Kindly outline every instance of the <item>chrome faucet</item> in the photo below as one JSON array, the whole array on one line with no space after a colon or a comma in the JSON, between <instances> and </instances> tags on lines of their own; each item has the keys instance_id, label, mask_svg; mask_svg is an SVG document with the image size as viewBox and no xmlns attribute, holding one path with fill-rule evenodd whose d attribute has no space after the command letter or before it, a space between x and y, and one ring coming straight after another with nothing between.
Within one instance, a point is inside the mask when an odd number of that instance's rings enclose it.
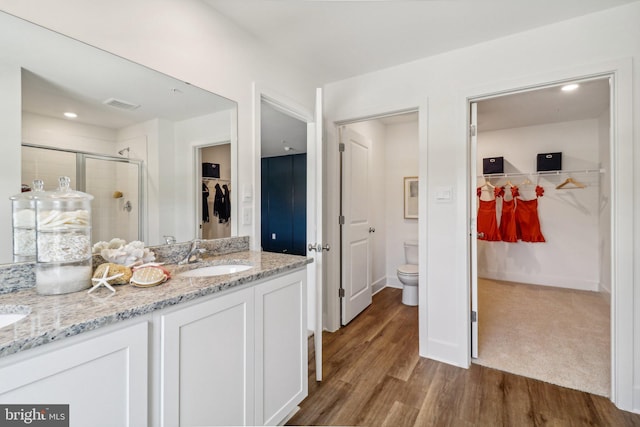
<instances>
[{"instance_id":1,"label":"chrome faucet","mask_svg":"<svg viewBox=\"0 0 640 427\"><path fill-rule=\"evenodd\" d=\"M200 261L200 255L206 252L206 249L202 248L198 248L201 241L202 240L196 239L192 241L192 244L190 250L183 260L179 261L178 264L181 265L187 264Z\"/></svg>"}]
</instances>

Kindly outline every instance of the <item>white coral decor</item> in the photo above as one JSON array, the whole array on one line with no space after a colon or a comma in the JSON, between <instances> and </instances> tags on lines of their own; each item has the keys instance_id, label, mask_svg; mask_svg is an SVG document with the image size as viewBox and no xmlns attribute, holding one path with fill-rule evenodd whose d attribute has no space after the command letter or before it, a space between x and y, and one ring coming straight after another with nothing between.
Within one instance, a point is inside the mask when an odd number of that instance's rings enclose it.
<instances>
[{"instance_id":1,"label":"white coral decor","mask_svg":"<svg viewBox=\"0 0 640 427\"><path fill-rule=\"evenodd\" d=\"M155 253L144 247L144 243L140 241L133 241L127 244L123 239L112 239L109 243L105 242L99 242L95 244L93 249L94 253L99 252L106 261L122 265L128 266L155 261Z\"/></svg>"}]
</instances>

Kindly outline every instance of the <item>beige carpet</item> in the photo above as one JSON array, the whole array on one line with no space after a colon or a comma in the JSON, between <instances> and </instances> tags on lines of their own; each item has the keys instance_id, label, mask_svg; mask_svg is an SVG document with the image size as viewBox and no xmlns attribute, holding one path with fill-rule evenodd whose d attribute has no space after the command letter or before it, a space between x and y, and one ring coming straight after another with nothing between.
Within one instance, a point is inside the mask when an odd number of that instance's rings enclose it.
<instances>
[{"instance_id":1,"label":"beige carpet","mask_svg":"<svg viewBox=\"0 0 640 427\"><path fill-rule=\"evenodd\" d=\"M478 364L566 387L604 396L610 396L610 309L608 300L601 293L478 279L479 314L479 358L473 361Z\"/></svg>"}]
</instances>

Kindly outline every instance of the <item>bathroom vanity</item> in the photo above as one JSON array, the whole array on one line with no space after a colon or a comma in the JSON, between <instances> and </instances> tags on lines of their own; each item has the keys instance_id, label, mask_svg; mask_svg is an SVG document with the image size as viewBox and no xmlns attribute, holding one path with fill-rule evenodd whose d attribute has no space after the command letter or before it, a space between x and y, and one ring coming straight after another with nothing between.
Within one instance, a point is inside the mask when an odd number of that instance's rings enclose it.
<instances>
[{"instance_id":1,"label":"bathroom vanity","mask_svg":"<svg viewBox=\"0 0 640 427\"><path fill-rule=\"evenodd\" d=\"M244 250L205 258L200 263L183 266L168 265L173 278L154 288L138 288L128 285L118 286L115 295L104 288L91 294L84 292L52 296L40 296L31 288L0 295L0 308L18 304L31 308L31 314L0 330L0 404L69 404L71 426L111 426L270 425L281 423L307 395L306 264L310 261L303 257ZM181 271L204 266L230 263L252 265L247 271L216 276L180 276Z\"/></svg>"}]
</instances>

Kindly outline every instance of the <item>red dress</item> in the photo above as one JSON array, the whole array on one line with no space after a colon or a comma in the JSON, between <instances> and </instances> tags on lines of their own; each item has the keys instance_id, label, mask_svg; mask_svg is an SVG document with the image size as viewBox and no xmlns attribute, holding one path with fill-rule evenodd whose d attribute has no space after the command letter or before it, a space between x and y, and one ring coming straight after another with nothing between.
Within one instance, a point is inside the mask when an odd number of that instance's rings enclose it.
<instances>
[{"instance_id":1,"label":"red dress","mask_svg":"<svg viewBox=\"0 0 640 427\"><path fill-rule=\"evenodd\" d=\"M487 201L483 200L479 200L478 214L477 219L477 225L478 239L490 241L501 241L500 231L498 227L496 211L496 199L495 199ZM503 189L496 187L494 190L494 196L498 197ZM481 193L481 188L477 188L478 198Z\"/></svg>"},{"instance_id":2,"label":"red dress","mask_svg":"<svg viewBox=\"0 0 640 427\"><path fill-rule=\"evenodd\" d=\"M519 195L518 188L514 186L511 186L511 190L512 200L506 200L503 197L502 206L502 211L500 225L500 233L503 241L508 242L518 242L517 225L515 215L516 205L515 198Z\"/></svg>"},{"instance_id":3,"label":"red dress","mask_svg":"<svg viewBox=\"0 0 640 427\"><path fill-rule=\"evenodd\" d=\"M536 186L536 198L532 200L522 200L521 198L517 198L517 202L515 214L518 238L525 242L545 242L545 239L541 232L540 223L537 210L538 204L538 198L542 196L545 190L540 186Z\"/></svg>"}]
</instances>

